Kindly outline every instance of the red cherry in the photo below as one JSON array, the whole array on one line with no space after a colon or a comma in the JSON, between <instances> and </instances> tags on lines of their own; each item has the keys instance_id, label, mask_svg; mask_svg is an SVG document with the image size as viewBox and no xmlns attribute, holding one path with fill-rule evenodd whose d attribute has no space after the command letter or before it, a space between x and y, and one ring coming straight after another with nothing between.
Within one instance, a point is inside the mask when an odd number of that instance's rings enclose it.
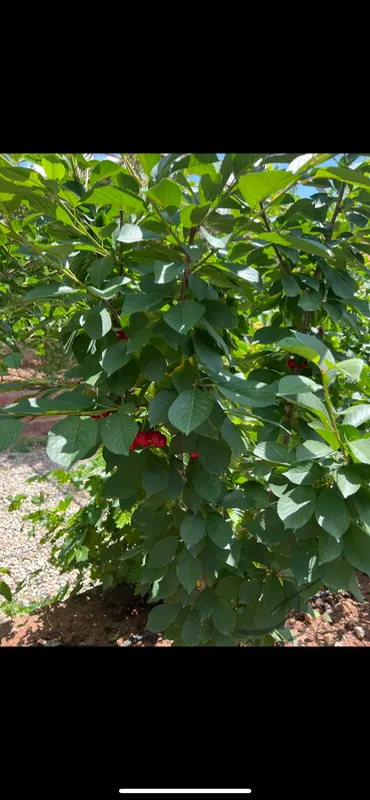
<instances>
[{"instance_id":1,"label":"red cherry","mask_svg":"<svg viewBox=\"0 0 370 800\"><path fill-rule=\"evenodd\" d=\"M148 434L144 432L139 432L136 436L133 444L136 446L147 446L148 444Z\"/></svg>"},{"instance_id":2,"label":"red cherry","mask_svg":"<svg viewBox=\"0 0 370 800\"><path fill-rule=\"evenodd\" d=\"M294 359L289 359L287 362L287 364L288 368L292 369L292 370L297 368L297 365Z\"/></svg>"},{"instance_id":3,"label":"red cherry","mask_svg":"<svg viewBox=\"0 0 370 800\"><path fill-rule=\"evenodd\" d=\"M97 415L91 415L92 419L100 420L98 419L103 418L110 416L111 412L112 411L106 411L108 412L103 412Z\"/></svg>"},{"instance_id":4,"label":"red cherry","mask_svg":"<svg viewBox=\"0 0 370 800\"><path fill-rule=\"evenodd\" d=\"M308 364L307 360L305 360L301 363L300 368L301 369L305 369L308 365Z\"/></svg>"},{"instance_id":5,"label":"red cherry","mask_svg":"<svg viewBox=\"0 0 370 800\"><path fill-rule=\"evenodd\" d=\"M193 453L190 457L190 459L195 460L193 459L198 459L199 455L199 454L200 453L197 452Z\"/></svg>"},{"instance_id":6,"label":"red cherry","mask_svg":"<svg viewBox=\"0 0 370 800\"><path fill-rule=\"evenodd\" d=\"M167 441L165 436L161 433L158 431L153 431L150 435L150 443L157 447L162 447L166 446Z\"/></svg>"},{"instance_id":7,"label":"red cherry","mask_svg":"<svg viewBox=\"0 0 370 800\"><path fill-rule=\"evenodd\" d=\"M116 331L116 336L119 341L123 340L127 340L128 338L125 332L126 331L120 330L118 331Z\"/></svg>"},{"instance_id":8,"label":"red cherry","mask_svg":"<svg viewBox=\"0 0 370 800\"><path fill-rule=\"evenodd\" d=\"M318 330L319 334L322 336L326 335L325 334L324 330L320 327Z\"/></svg>"},{"instance_id":9,"label":"red cherry","mask_svg":"<svg viewBox=\"0 0 370 800\"><path fill-rule=\"evenodd\" d=\"M130 446L129 450L134 450L136 446L135 443L135 442Z\"/></svg>"}]
</instances>

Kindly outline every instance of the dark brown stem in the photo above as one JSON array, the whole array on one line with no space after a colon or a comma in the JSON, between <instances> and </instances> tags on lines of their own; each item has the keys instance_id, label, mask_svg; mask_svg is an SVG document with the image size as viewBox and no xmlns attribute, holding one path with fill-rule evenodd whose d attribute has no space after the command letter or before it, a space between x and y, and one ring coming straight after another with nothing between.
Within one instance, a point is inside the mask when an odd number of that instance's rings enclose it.
<instances>
[{"instance_id":1,"label":"dark brown stem","mask_svg":"<svg viewBox=\"0 0 370 800\"><path fill-rule=\"evenodd\" d=\"M331 240L334 230L335 223L338 215L341 209L341 205L346 185L347 184L343 183L338 194L337 201L331 222L330 227L328 234L326 238L326 242L329 242Z\"/></svg>"}]
</instances>

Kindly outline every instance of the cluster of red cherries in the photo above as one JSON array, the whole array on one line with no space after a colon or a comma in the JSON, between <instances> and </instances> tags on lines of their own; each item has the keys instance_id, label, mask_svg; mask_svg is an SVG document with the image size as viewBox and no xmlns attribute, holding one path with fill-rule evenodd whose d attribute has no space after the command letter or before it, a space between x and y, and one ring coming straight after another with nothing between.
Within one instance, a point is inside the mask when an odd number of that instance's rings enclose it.
<instances>
[{"instance_id":1,"label":"cluster of red cherries","mask_svg":"<svg viewBox=\"0 0 370 800\"><path fill-rule=\"evenodd\" d=\"M307 360L304 360L301 364L297 364L297 362L293 359L288 359L287 364L288 368L293 371L305 369L308 365L308 364Z\"/></svg>"},{"instance_id":2,"label":"cluster of red cherries","mask_svg":"<svg viewBox=\"0 0 370 800\"><path fill-rule=\"evenodd\" d=\"M121 341L124 340L128 340L128 338L124 330L118 330L120 331L116 331L116 336L117 340Z\"/></svg>"},{"instance_id":3,"label":"cluster of red cherries","mask_svg":"<svg viewBox=\"0 0 370 800\"><path fill-rule=\"evenodd\" d=\"M149 431L147 432L139 432L136 436L131 446L130 447L130 451L138 448L148 447L152 445L162 448L167 444L166 436L158 431Z\"/></svg>"}]
</instances>

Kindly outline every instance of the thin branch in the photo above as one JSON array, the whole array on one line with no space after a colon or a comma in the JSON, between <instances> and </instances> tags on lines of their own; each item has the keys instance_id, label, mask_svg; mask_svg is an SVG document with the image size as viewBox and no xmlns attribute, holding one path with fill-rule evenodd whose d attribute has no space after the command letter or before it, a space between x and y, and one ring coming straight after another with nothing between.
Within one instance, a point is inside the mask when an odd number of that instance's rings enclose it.
<instances>
[{"instance_id":1,"label":"thin branch","mask_svg":"<svg viewBox=\"0 0 370 800\"><path fill-rule=\"evenodd\" d=\"M286 274L290 275L290 269L288 265L284 261L277 246L275 244L271 244L279 261L282 268ZM261 216L265 224L265 226L268 232L272 232L272 229L266 214L263 207L263 203L261 202L259 203L261 210Z\"/></svg>"},{"instance_id":2,"label":"thin branch","mask_svg":"<svg viewBox=\"0 0 370 800\"><path fill-rule=\"evenodd\" d=\"M346 185L347 184L343 183L338 194L337 201L333 214L328 234L326 238L327 244L331 239L334 232L334 228L337 217L341 209L341 205Z\"/></svg>"}]
</instances>

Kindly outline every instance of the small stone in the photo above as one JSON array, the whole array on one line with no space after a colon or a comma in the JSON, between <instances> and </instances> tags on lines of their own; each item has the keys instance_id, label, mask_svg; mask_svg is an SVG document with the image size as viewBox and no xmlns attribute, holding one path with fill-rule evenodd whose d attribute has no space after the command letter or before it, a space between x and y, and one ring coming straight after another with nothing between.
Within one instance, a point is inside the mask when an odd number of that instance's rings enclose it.
<instances>
[{"instance_id":1,"label":"small stone","mask_svg":"<svg viewBox=\"0 0 370 800\"><path fill-rule=\"evenodd\" d=\"M365 633L364 629L360 626L355 626L357 627L354 627L353 631L355 635L359 640L363 640L365 637Z\"/></svg>"},{"instance_id":2,"label":"small stone","mask_svg":"<svg viewBox=\"0 0 370 800\"><path fill-rule=\"evenodd\" d=\"M325 606L325 614L330 615L332 614L334 609L333 608L331 605L327 604Z\"/></svg>"},{"instance_id":3,"label":"small stone","mask_svg":"<svg viewBox=\"0 0 370 800\"><path fill-rule=\"evenodd\" d=\"M343 644L340 642L336 642L334 645L334 647L343 647Z\"/></svg>"},{"instance_id":4,"label":"small stone","mask_svg":"<svg viewBox=\"0 0 370 800\"><path fill-rule=\"evenodd\" d=\"M334 638L333 634L329 633L328 633L323 636L324 643L325 641L326 646L333 646L334 644Z\"/></svg>"},{"instance_id":5,"label":"small stone","mask_svg":"<svg viewBox=\"0 0 370 800\"><path fill-rule=\"evenodd\" d=\"M313 623L313 618L307 611L304 615L305 622L310 625L314 624Z\"/></svg>"}]
</instances>

